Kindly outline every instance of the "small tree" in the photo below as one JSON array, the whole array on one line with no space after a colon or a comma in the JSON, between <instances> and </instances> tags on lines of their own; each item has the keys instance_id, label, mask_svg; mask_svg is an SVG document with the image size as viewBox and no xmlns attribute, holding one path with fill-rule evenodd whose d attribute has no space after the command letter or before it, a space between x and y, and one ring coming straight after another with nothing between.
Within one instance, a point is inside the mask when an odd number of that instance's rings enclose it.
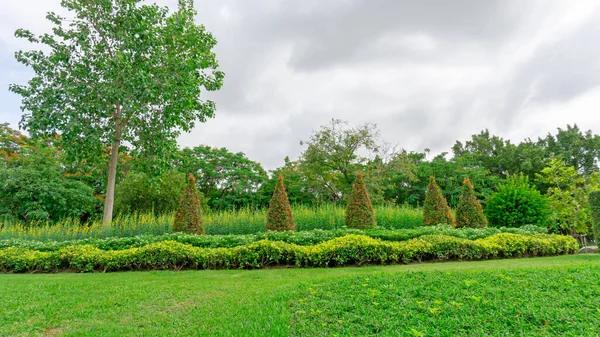
<instances>
[{"instance_id":1,"label":"small tree","mask_svg":"<svg viewBox=\"0 0 600 337\"><path fill-rule=\"evenodd\" d=\"M592 224L593 229L594 233L595 242L600 245L600 191L594 191L589 194L589 204L591 212Z\"/></svg>"},{"instance_id":2,"label":"small tree","mask_svg":"<svg viewBox=\"0 0 600 337\"><path fill-rule=\"evenodd\" d=\"M538 174L536 174L538 181L548 187L546 195L548 199L550 208L550 220L549 224L553 232L560 232L572 235L579 233L587 233L591 222L588 206L588 191L586 191L586 178L580 175L575 167L567 166L561 158L556 157L551 159L545 168Z\"/></svg>"},{"instance_id":3,"label":"small tree","mask_svg":"<svg viewBox=\"0 0 600 337\"><path fill-rule=\"evenodd\" d=\"M292 212L288 198L283 181L283 175L280 175L272 197L269 204L266 221L266 229L269 230L280 231L289 230L294 231L296 230L296 226L294 222Z\"/></svg>"},{"instance_id":4,"label":"small tree","mask_svg":"<svg viewBox=\"0 0 600 337\"><path fill-rule=\"evenodd\" d=\"M487 227L488 222L481 205L475 194L474 187L469 178L465 178L463 182L462 192L456 212L456 227L482 228Z\"/></svg>"},{"instance_id":5,"label":"small tree","mask_svg":"<svg viewBox=\"0 0 600 337\"><path fill-rule=\"evenodd\" d=\"M440 224L445 224L454 225L455 221L451 210L439 186L436 182L435 177L430 176L430 180L426 194L423 211L423 224L426 226L430 226Z\"/></svg>"},{"instance_id":6,"label":"small tree","mask_svg":"<svg viewBox=\"0 0 600 337\"><path fill-rule=\"evenodd\" d=\"M359 229L372 228L376 228L376 222L375 215L364 180L362 171L358 171L354 182L352 186L352 192L349 197L346 209L346 214L345 223L348 228L355 228Z\"/></svg>"},{"instance_id":7,"label":"small tree","mask_svg":"<svg viewBox=\"0 0 600 337\"><path fill-rule=\"evenodd\" d=\"M201 212L201 204L199 194L195 184L196 180L192 174L189 174L186 188L181 198L180 204L175 216L173 228L175 232L187 232L195 234L204 234L203 218Z\"/></svg>"}]
</instances>

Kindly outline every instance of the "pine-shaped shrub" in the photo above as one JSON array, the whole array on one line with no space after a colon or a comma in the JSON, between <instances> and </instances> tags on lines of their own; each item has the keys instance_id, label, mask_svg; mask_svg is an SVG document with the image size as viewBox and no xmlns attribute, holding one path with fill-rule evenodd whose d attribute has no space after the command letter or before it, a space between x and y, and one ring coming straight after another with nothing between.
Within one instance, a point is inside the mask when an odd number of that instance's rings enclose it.
<instances>
[{"instance_id":1,"label":"pine-shaped shrub","mask_svg":"<svg viewBox=\"0 0 600 337\"><path fill-rule=\"evenodd\" d=\"M198 191L195 183L196 181L195 177L191 174L188 177L187 185L181 199L175 216L173 228L175 232L186 232L196 234L204 234L203 218L201 212L201 203Z\"/></svg>"},{"instance_id":2,"label":"pine-shaped shrub","mask_svg":"<svg viewBox=\"0 0 600 337\"><path fill-rule=\"evenodd\" d=\"M423 224L426 226L430 226L442 224L454 225L454 217L445 197L443 195L441 189L436 182L435 178L431 175L424 203L423 212Z\"/></svg>"},{"instance_id":3,"label":"pine-shaped shrub","mask_svg":"<svg viewBox=\"0 0 600 337\"><path fill-rule=\"evenodd\" d=\"M349 228L363 229L368 228L376 228L376 222L374 210L367 191L362 171L358 171L354 182L352 192L347 202L345 224Z\"/></svg>"},{"instance_id":4,"label":"pine-shaped shrub","mask_svg":"<svg viewBox=\"0 0 600 337\"><path fill-rule=\"evenodd\" d=\"M469 178L465 178L463 182L462 192L458 206L456 210L456 227L481 228L487 227L487 217L483 214L483 209L479 201L476 197L474 187Z\"/></svg>"},{"instance_id":5,"label":"pine-shaped shrub","mask_svg":"<svg viewBox=\"0 0 600 337\"><path fill-rule=\"evenodd\" d=\"M596 243L600 244L600 191L594 191L589 194L589 204L591 212L593 230Z\"/></svg>"},{"instance_id":6,"label":"pine-shaped shrub","mask_svg":"<svg viewBox=\"0 0 600 337\"><path fill-rule=\"evenodd\" d=\"M278 181L269 204L269 208L267 212L266 225L266 230L283 231L287 230L294 231L296 230L296 226L294 222L292 212L288 198L283 181L283 175L279 175Z\"/></svg>"}]
</instances>

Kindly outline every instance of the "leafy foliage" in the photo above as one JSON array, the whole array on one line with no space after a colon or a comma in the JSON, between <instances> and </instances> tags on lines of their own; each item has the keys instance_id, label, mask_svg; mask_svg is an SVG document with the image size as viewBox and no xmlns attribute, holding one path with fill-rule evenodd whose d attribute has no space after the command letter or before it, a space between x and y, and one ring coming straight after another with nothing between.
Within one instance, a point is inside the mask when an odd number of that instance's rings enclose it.
<instances>
[{"instance_id":1,"label":"leafy foliage","mask_svg":"<svg viewBox=\"0 0 600 337\"><path fill-rule=\"evenodd\" d=\"M40 221L56 221L67 218L78 218L93 213L98 201L94 196L93 189L81 182L64 175L60 163L60 154L56 148L39 143L35 145L32 144L26 148L17 149L12 154L21 153L22 155L9 155L10 161L6 162L6 166L0 166L0 218L24 221L29 224Z\"/></svg>"},{"instance_id":2,"label":"leafy foliage","mask_svg":"<svg viewBox=\"0 0 600 337\"><path fill-rule=\"evenodd\" d=\"M186 178L184 174L179 172L169 172L156 178L151 178L145 173L130 172L116 187L115 198L115 213L120 214L145 213L154 213L159 214L175 212L177 209L182 195L186 185Z\"/></svg>"},{"instance_id":3,"label":"leafy foliage","mask_svg":"<svg viewBox=\"0 0 600 337\"><path fill-rule=\"evenodd\" d=\"M286 230L296 231L296 225L294 221L290 204L288 199L283 180L283 176L279 176L278 182L269 205L269 208L267 212L265 225L267 230L279 231Z\"/></svg>"},{"instance_id":4,"label":"leafy foliage","mask_svg":"<svg viewBox=\"0 0 600 337\"><path fill-rule=\"evenodd\" d=\"M470 180L466 178L463 183L463 188L461 198L456 211L456 227L482 228L487 227L488 222L483 212L483 209L475 194L474 187Z\"/></svg>"},{"instance_id":5,"label":"leafy foliage","mask_svg":"<svg viewBox=\"0 0 600 337\"><path fill-rule=\"evenodd\" d=\"M553 231L571 234L582 233L587 233L590 225L590 217L588 205L588 192L585 185L585 178L579 175L575 167L569 167L565 165L564 161L558 158L553 158L548 164L537 176L539 181L548 186L547 194L550 204L550 209L551 213L550 218Z\"/></svg>"},{"instance_id":6,"label":"leafy foliage","mask_svg":"<svg viewBox=\"0 0 600 337\"><path fill-rule=\"evenodd\" d=\"M354 182L352 192L347 201L345 223L348 228L355 228L359 229L372 228L376 227L376 220L375 215L364 180L363 173L358 171Z\"/></svg>"},{"instance_id":7,"label":"leafy foliage","mask_svg":"<svg viewBox=\"0 0 600 337\"><path fill-rule=\"evenodd\" d=\"M26 155L25 151L34 145L31 139L20 132L9 127L8 123L0 124L0 162L6 165L13 160L17 159L21 159L23 155Z\"/></svg>"},{"instance_id":8,"label":"leafy foliage","mask_svg":"<svg viewBox=\"0 0 600 337\"><path fill-rule=\"evenodd\" d=\"M493 135L486 129L475 135L471 135L471 140L467 140L464 144L458 140L453 147L453 153L456 158L461 158L484 167L496 175L502 177L506 177L511 174L514 174L519 168L514 166L514 156L516 147L509 142L497 136Z\"/></svg>"},{"instance_id":9,"label":"leafy foliage","mask_svg":"<svg viewBox=\"0 0 600 337\"><path fill-rule=\"evenodd\" d=\"M485 212L491 226L498 227L520 227L529 224L539 226L546 226L549 214L548 202L545 196L541 195L534 187L530 185L528 178L521 174L521 175L509 177L505 183L499 185L498 191L491 196L486 205Z\"/></svg>"},{"instance_id":10,"label":"leafy foliage","mask_svg":"<svg viewBox=\"0 0 600 337\"><path fill-rule=\"evenodd\" d=\"M423 208L423 223L425 226L429 226L441 224L445 224L454 225L455 220L451 210L446 201L439 186L437 185L435 177L431 175Z\"/></svg>"},{"instance_id":11,"label":"leafy foliage","mask_svg":"<svg viewBox=\"0 0 600 337\"><path fill-rule=\"evenodd\" d=\"M572 126L568 124L566 129L559 128L556 135L548 134L544 141L549 157L553 156L563 158L567 167L574 167L577 172L587 176L599 169L597 164L600 160L600 136L591 133L591 129L583 133L576 124Z\"/></svg>"},{"instance_id":12,"label":"leafy foliage","mask_svg":"<svg viewBox=\"0 0 600 337\"><path fill-rule=\"evenodd\" d=\"M34 77L25 85L11 85L10 90L22 96L23 125L33 136L61 134L65 151L74 163L82 159L99 162L106 147L111 147L108 175L104 221L108 224L112 219L113 196L119 147L124 142L131 145L136 157L152 157L156 162L175 145L174 141L181 131L189 131L197 121L204 121L214 114L215 106L213 102L200 100L201 90L217 90L222 86L223 74L217 70L218 64L212 50L217 41L200 25L195 25L194 18L196 14L192 0L179 0L177 11L170 13L167 7L145 4L140 0L97 1L65 0L60 3L71 15L68 19L51 12L46 17L55 25L51 33L37 36L25 29L18 29L14 35L35 44L41 44L45 50L20 51L16 53L17 61L34 69Z\"/></svg>"},{"instance_id":13,"label":"leafy foliage","mask_svg":"<svg viewBox=\"0 0 600 337\"><path fill-rule=\"evenodd\" d=\"M184 232L196 234L204 234L204 226L201 211L201 206L199 194L196 186L194 177L191 173L188 177L188 181L184 193L181 197L179 207L175 215L173 228L175 232Z\"/></svg>"},{"instance_id":14,"label":"leafy foliage","mask_svg":"<svg viewBox=\"0 0 600 337\"><path fill-rule=\"evenodd\" d=\"M600 191L592 191L589 195L589 206L591 211L591 215L593 226L593 232L596 242L600 242Z\"/></svg>"}]
</instances>

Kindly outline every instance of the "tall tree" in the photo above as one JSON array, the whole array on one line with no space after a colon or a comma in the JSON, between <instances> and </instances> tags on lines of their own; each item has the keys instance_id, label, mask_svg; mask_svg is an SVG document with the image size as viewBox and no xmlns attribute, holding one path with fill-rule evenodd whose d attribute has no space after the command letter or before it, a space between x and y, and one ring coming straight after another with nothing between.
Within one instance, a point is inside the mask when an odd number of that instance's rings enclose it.
<instances>
[{"instance_id":1,"label":"tall tree","mask_svg":"<svg viewBox=\"0 0 600 337\"><path fill-rule=\"evenodd\" d=\"M491 171L493 174L504 177L510 174L513 158L512 153L516 147L512 143L492 134L486 129L475 135L471 135L471 140L466 141L464 145L458 140L452 148L455 158L460 158L473 164L480 165Z\"/></svg>"},{"instance_id":2,"label":"tall tree","mask_svg":"<svg viewBox=\"0 0 600 337\"><path fill-rule=\"evenodd\" d=\"M544 145L548 152L548 157L554 156L562 158L567 166L574 167L581 174L588 175L599 170L598 164L600 160L600 136L592 133L591 130L583 133L576 124L572 126L568 124L566 129L559 128L556 135L548 134L546 138L539 141Z\"/></svg>"},{"instance_id":3,"label":"tall tree","mask_svg":"<svg viewBox=\"0 0 600 337\"><path fill-rule=\"evenodd\" d=\"M243 152L233 153L225 148L215 148L208 146L197 146L192 149L186 148L179 153L177 166L181 172L194 174L197 180L197 186L207 199L210 207L220 209L232 209L251 205L257 201L256 192L268 178L267 174L260 164L247 158Z\"/></svg>"},{"instance_id":4,"label":"tall tree","mask_svg":"<svg viewBox=\"0 0 600 337\"><path fill-rule=\"evenodd\" d=\"M322 194L328 195L331 201L338 201L347 193L351 191L352 183L354 179L353 172L356 166L364 163L367 159L359 151L366 151L377 152L379 148L377 141L379 134L377 127L371 123L359 127L349 128L347 122L337 119L332 119L330 123L321 127L319 131L315 132L308 141L302 141L301 145L308 144L307 149L300 155L300 161L303 172L312 183L320 188Z\"/></svg>"},{"instance_id":5,"label":"tall tree","mask_svg":"<svg viewBox=\"0 0 600 337\"><path fill-rule=\"evenodd\" d=\"M214 114L215 103L200 99L201 90L218 90L222 85L223 73L217 70L218 64L212 49L217 42L212 35L194 21L195 12L192 0L179 0L177 11L170 13L169 8L143 4L143 0L62 0L60 4L70 12L71 18L62 17L54 13L48 13L47 17L54 25L53 32L37 36L25 29L16 30L16 36L44 46L44 50L18 51L15 59L34 70L34 77L25 85L11 85L10 90L22 96L23 125L33 137L61 133L65 151L73 161L99 159L105 147L110 147L103 222L108 225L112 219L119 146L128 145L139 155L160 158L159 154L169 149L181 131L189 131L197 121L203 122Z\"/></svg>"}]
</instances>

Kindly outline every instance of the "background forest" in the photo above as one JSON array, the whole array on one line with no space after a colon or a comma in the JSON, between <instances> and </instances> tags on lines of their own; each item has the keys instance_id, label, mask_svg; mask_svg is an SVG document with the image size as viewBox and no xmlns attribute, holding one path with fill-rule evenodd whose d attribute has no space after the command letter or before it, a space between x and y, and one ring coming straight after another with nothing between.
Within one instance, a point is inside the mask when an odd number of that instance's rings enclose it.
<instances>
[{"instance_id":1,"label":"background forest","mask_svg":"<svg viewBox=\"0 0 600 337\"><path fill-rule=\"evenodd\" d=\"M328 209L330 213L342 212L358 170L362 170L370 197L381 218L388 212L390 219L403 213L404 222L420 222L419 216L407 214L422 206L430 175L434 176L450 206L454 209L459 201L463 179L468 177L474 186L477 197L483 205L492 226L516 227L527 224L544 225L552 232L575 234L590 232L591 217L587 199L589 192L600 189L600 135L569 125L536 140L526 139L516 145L484 130L464 142L456 141L449 152L432 156L427 148L422 152L403 149L381 139L376 125L353 126L341 120L332 120L301 142L305 149L297 159L284 158L284 165L268 172L259 163L247 158L245 154L205 145L181 149L174 146L162 158L139 157L125 146L120 154L115 197L115 213L120 217L136 214L152 214L159 216L173 213L177 208L188 174L194 174L205 214L223 217L230 212L239 221L253 222L250 215L243 220L240 211L249 214L264 212L274 191L278 176L283 175L289 200L295 209ZM107 169L101 164L86 161L72 162L63 154L60 137L35 141L4 123L0 129L0 218L7 223L21 223L27 226L60 222L66 220L84 224L101 217ZM539 193L541 216L523 224L524 219L513 219L506 211L495 215L493 210L486 206L501 189L512 199L536 200L527 193ZM344 221L333 216L326 221Z\"/></svg>"}]
</instances>

